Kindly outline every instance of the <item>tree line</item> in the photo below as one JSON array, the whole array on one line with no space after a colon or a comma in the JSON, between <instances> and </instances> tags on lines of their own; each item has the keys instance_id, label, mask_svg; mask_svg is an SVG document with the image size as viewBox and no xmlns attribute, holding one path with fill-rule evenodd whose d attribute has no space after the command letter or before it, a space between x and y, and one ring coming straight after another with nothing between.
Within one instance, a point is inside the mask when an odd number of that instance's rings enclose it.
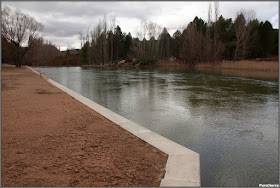
<instances>
[{"instance_id":1,"label":"tree line","mask_svg":"<svg viewBox=\"0 0 280 188\"><path fill-rule=\"evenodd\" d=\"M1 29L2 33L2 62L14 62L17 66L21 66L22 62L38 65L64 65L115 64L121 60L126 60L130 63L134 58L147 60L153 62L160 60L175 60L187 64L193 64L205 62L218 62L222 60L236 60L262 58L278 56L278 29L274 29L269 21L259 22L255 17L255 11L239 11L235 19L225 18L219 14L219 5L215 2L213 11L210 3L208 13L208 21L196 17L183 30L178 30L171 36L166 28L163 28L156 23L148 20L142 20L138 29L136 37L132 37L131 33L126 33L122 31L119 25L116 25L116 18L112 16L108 18L105 15L99 22L86 32L81 31L79 35L81 46L79 54L73 57L66 53L65 57L57 57L60 53L56 46L48 42L44 42L42 35L43 25L30 16L19 11L12 12L7 6L2 11Z\"/></svg>"},{"instance_id":2,"label":"tree line","mask_svg":"<svg viewBox=\"0 0 280 188\"><path fill-rule=\"evenodd\" d=\"M121 31L120 25L115 27L115 17L109 19L109 30L107 24L108 22L105 16L91 31L84 34L80 32L82 64L97 64L114 63L122 59L133 58L145 58L161 60L168 60L171 58L184 63L193 64L204 62L218 62L222 60L237 60L262 58L278 56L278 29L274 29L269 21L261 22L256 19L254 11L239 11L235 19L225 18L218 13L218 4L215 3L214 16L212 20L212 10L210 5L208 15L208 21L195 17L182 31L178 30L171 36L168 32L166 28L162 28L152 21L142 20L137 33L137 37L132 37L130 33L127 34Z\"/></svg>"}]
</instances>

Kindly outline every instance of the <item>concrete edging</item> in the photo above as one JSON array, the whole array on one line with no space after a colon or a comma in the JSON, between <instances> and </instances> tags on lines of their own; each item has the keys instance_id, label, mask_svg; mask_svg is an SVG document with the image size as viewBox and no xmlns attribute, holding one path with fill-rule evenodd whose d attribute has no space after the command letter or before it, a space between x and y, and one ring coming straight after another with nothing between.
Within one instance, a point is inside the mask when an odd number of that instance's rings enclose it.
<instances>
[{"instance_id":1,"label":"concrete edging","mask_svg":"<svg viewBox=\"0 0 280 188\"><path fill-rule=\"evenodd\" d=\"M117 114L106 108L71 90L47 77L41 73L39 73L30 67L27 67L41 77L45 79L50 83L68 94L90 108L123 128L136 136L141 139L167 154L168 154L168 157L166 165L166 171L164 177L161 181L160 185L161 187L166 186L201 186L200 173L200 158L199 154L191 150L168 139L145 128Z\"/></svg>"}]
</instances>

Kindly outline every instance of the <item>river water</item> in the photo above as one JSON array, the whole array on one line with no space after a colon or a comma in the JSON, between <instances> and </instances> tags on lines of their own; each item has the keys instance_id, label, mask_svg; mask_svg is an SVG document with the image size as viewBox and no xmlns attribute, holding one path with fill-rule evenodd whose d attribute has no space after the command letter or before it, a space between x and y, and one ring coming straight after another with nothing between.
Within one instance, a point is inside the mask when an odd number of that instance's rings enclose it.
<instances>
[{"instance_id":1,"label":"river water","mask_svg":"<svg viewBox=\"0 0 280 188\"><path fill-rule=\"evenodd\" d=\"M143 126L200 154L201 168L201 180L202 186L257 186L261 184L279 184L278 132L278 80L272 79L252 78L227 76L209 71L182 69L167 70L163 69L127 69L80 67L66 67L54 68L38 67L34 69L46 73L50 78L101 105Z\"/></svg>"}]
</instances>

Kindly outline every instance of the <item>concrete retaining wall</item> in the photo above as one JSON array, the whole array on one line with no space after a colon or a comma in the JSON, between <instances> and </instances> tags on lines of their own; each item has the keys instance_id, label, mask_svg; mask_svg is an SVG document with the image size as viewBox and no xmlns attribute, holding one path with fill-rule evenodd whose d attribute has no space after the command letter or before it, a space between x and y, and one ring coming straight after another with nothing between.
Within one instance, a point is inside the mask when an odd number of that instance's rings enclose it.
<instances>
[{"instance_id":1,"label":"concrete retaining wall","mask_svg":"<svg viewBox=\"0 0 280 188\"><path fill-rule=\"evenodd\" d=\"M161 181L160 186L201 186L200 175L200 159L199 154L166 138L147 129L123 117L100 105L90 100L71 90L41 74L29 67L32 71L39 75L58 88L62 90L79 101L103 116L108 119L120 126L131 133L155 147L167 154L168 154L168 159L166 165L166 172L164 177Z\"/></svg>"}]
</instances>

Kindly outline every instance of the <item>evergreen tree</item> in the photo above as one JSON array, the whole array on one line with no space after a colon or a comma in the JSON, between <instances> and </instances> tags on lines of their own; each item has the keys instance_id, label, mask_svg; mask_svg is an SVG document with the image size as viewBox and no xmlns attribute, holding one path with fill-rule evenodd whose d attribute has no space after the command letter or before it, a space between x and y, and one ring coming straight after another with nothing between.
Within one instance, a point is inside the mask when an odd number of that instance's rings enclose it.
<instances>
[{"instance_id":1,"label":"evergreen tree","mask_svg":"<svg viewBox=\"0 0 280 188\"><path fill-rule=\"evenodd\" d=\"M120 26L119 28L118 24L114 31L114 42L115 50L114 50L116 53L115 59L117 59L117 60L121 58L122 56L123 48L124 36L122 32Z\"/></svg>"},{"instance_id":2,"label":"evergreen tree","mask_svg":"<svg viewBox=\"0 0 280 188\"><path fill-rule=\"evenodd\" d=\"M218 21L219 23L219 34L220 40L224 43L225 47L224 53L222 55L222 59L233 59L233 56L235 48L235 35L234 26L231 18L227 19L224 19L223 16L220 16Z\"/></svg>"},{"instance_id":3,"label":"evergreen tree","mask_svg":"<svg viewBox=\"0 0 280 188\"><path fill-rule=\"evenodd\" d=\"M88 52L89 42L87 41L81 49L81 60L82 64L87 64L88 62Z\"/></svg>"},{"instance_id":4,"label":"evergreen tree","mask_svg":"<svg viewBox=\"0 0 280 188\"><path fill-rule=\"evenodd\" d=\"M132 43L132 37L130 32L129 31L128 35L125 36L124 45L124 58L126 58L130 52L130 48Z\"/></svg>"},{"instance_id":5,"label":"evergreen tree","mask_svg":"<svg viewBox=\"0 0 280 188\"><path fill-rule=\"evenodd\" d=\"M162 32L159 37L159 41L160 53L160 58L165 59L169 58L170 56L170 48L171 38L166 28L165 27L162 31Z\"/></svg>"},{"instance_id":6,"label":"evergreen tree","mask_svg":"<svg viewBox=\"0 0 280 188\"><path fill-rule=\"evenodd\" d=\"M173 35L171 49L172 47L172 55L177 58L179 58L179 56L181 45L181 35L182 35L180 31L178 29Z\"/></svg>"},{"instance_id":7,"label":"evergreen tree","mask_svg":"<svg viewBox=\"0 0 280 188\"><path fill-rule=\"evenodd\" d=\"M197 30L198 31L202 33L204 36L206 32L206 23L200 18L199 18L196 16L193 21L192 23L194 24Z\"/></svg>"},{"instance_id":8,"label":"evergreen tree","mask_svg":"<svg viewBox=\"0 0 280 188\"><path fill-rule=\"evenodd\" d=\"M266 21L263 25L261 22L260 35L260 39L264 53L265 58L266 57L269 56L272 52L274 40L274 34L272 26L270 22Z\"/></svg>"}]
</instances>

